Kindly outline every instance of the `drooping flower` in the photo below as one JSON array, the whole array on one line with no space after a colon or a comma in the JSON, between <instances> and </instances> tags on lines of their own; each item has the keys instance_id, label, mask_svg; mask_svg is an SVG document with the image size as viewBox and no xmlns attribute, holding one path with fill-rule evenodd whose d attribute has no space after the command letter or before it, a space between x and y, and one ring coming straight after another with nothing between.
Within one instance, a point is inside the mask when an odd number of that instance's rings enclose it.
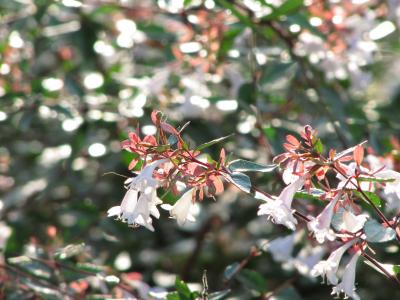
<instances>
[{"instance_id":1,"label":"drooping flower","mask_svg":"<svg viewBox=\"0 0 400 300\"><path fill-rule=\"evenodd\" d=\"M347 210L344 210L343 215L342 222L340 226L340 229L348 232L355 233L363 228L365 223L367 220L368 216L365 214L356 215L351 212Z\"/></svg>"},{"instance_id":2,"label":"drooping flower","mask_svg":"<svg viewBox=\"0 0 400 300\"><path fill-rule=\"evenodd\" d=\"M320 243L324 243L325 239L332 241L334 240L336 236L334 232L331 228L331 223L335 206L342 194L338 193L334 199L330 201L330 202L324 209L317 217L312 219L307 225L309 230L315 235L316 240Z\"/></svg>"},{"instance_id":3,"label":"drooping flower","mask_svg":"<svg viewBox=\"0 0 400 300\"><path fill-rule=\"evenodd\" d=\"M162 164L168 161L167 159L161 159L153 162L145 167L136 177L128 179L125 183L128 184L128 189L122 201L120 206L114 206L108 210L108 217L112 217L115 216L128 224L134 226L139 225L143 226L152 231L154 231L151 215L157 218L160 216L157 205L163 202L158 198L156 190L159 184L159 181L153 177L154 170Z\"/></svg>"},{"instance_id":4,"label":"drooping flower","mask_svg":"<svg viewBox=\"0 0 400 300\"><path fill-rule=\"evenodd\" d=\"M284 188L279 196L272 199L266 197L260 194L258 198L267 201L259 206L258 215L266 215L271 218L274 223L284 225L290 229L295 230L297 222L293 215L293 211L291 207L294 195L297 191L301 189L305 182L305 177L299 177L298 179L289 185Z\"/></svg>"},{"instance_id":5,"label":"drooping flower","mask_svg":"<svg viewBox=\"0 0 400 300\"><path fill-rule=\"evenodd\" d=\"M339 297L340 293L344 293L345 294L345 298L350 297L354 299L355 300L359 300L360 298L356 292L354 291L356 290L355 286L356 266L359 257L361 252L359 251L353 255L351 259L345 268L344 275L343 273L342 281L334 287L333 287L331 295L335 294Z\"/></svg>"},{"instance_id":6,"label":"drooping flower","mask_svg":"<svg viewBox=\"0 0 400 300\"><path fill-rule=\"evenodd\" d=\"M307 245L307 246L302 248L300 252L297 255L290 263L291 264L296 268L298 272L305 276L311 276L310 272L313 268L321 259L325 253L326 251L325 247L321 246L314 246Z\"/></svg>"},{"instance_id":7,"label":"drooping flower","mask_svg":"<svg viewBox=\"0 0 400 300\"><path fill-rule=\"evenodd\" d=\"M396 210L400 208L400 173L397 172L389 169L383 169L383 170L376 173L375 177L382 179L390 179L394 180L391 182L387 182L386 181L384 189L383 187L383 194L387 202L387 204L386 209L390 211L392 210Z\"/></svg>"},{"instance_id":8,"label":"drooping flower","mask_svg":"<svg viewBox=\"0 0 400 300\"><path fill-rule=\"evenodd\" d=\"M338 278L336 274L337 273L340 261L343 255L358 239L353 239L340 247L331 253L327 260L323 260L319 262L315 265L311 271L311 276L316 277L320 276L323 278L323 282L326 278L328 284L336 285L338 282Z\"/></svg>"},{"instance_id":9,"label":"drooping flower","mask_svg":"<svg viewBox=\"0 0 400 300\"><path fill-rule=\"evenodd\" d=\"M288 185L294 182L300 177L301 177L304 172L312 168L315 164L314 162L308 161L303 162L297 161L297 162L293 160L289 162L285 168L285 169L282 174L282 180L286 183L284 184Z\"/></svg>"},{"instance_id":10,"label":"drooping flower","mask_svg":"<svg viewBox=\"0 0 400 300\"><path fill-rule=\"evenodd\" d=\"M195 222L195 219L191 212L192 209L194 204L193 201L192 194L193 196L193 189L190 189L182 195L180 199L172 206L167 204L162 205L162 208L168 210L170 213L171 217L176 219L178 224L178 225L182 226L187 222L185 221Z\"/></svg>"},{"instance_id":11,"label":"drooping flower","mask_svg":"<svg viewBox=\"0 0 400 300\"><path fill-rule=\"evenodd\" d=\"M284 262L289 261L292 257L292 253L294 246L295 239L296 233L294 233L283 237L277 238L269 242L268 243L265 248L269 252L270 252L273 258L276 262Z\"/></svg>"}]
</instances>

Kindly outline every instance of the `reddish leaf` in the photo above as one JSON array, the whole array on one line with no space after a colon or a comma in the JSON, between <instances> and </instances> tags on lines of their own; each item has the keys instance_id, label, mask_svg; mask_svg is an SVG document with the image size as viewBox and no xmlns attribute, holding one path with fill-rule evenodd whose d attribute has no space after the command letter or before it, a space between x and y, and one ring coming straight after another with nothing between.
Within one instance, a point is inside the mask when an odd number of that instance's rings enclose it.
<instances>
[{"instance_id":1,"label":"reddish leaf","mask_svg":"<svg viewBox=\"0 0 400 300\"><path fill-rule=\"evenodd\" d=\"M159 114L161 114L161 112L159 111L153 110L151 114L151 118L152 122L156 125L158 125L159 121Z\"/></svg>"},{"instance_id":2,"label":"reddish leaf","mask_svg":"<svg viewBox=\"0 0 400 300\"><path fill-rule=\"evenodd\" d=\"M356 145L353 153L354 161L358 164L356 165L361 165L362 162L364 157L364 149L362 145Z\"/></svg>"},{"instance_id":3,"label":"reddish leaf","mask_svg":"<svg viewBox=\"0 0 400 300\"><path fill-rule=\"evenodd\" d=\"M287 143L284 143L283 146L287 151L291 151L296 149L296 147L291 144Z\"/></svg>"},{"instance_id":4,"label":"reddish leaf","mask_svg":"<svg viewBox=\"0 0 400 300\"><path fill-rule=\"evenodd\" d=\"M157 145L157 143L156 138L152 135L147 135L149 136L145 136L145 139L144 137L143 142L149 143L149 144L153 145Z\"/></svg>"},{"instance_id":5,"label":"reddish leaf","mask_svg":"<svg viewBox=\"0 0 400 300\"><path fill-rule=\"evenodd\" d=\"M353 160L353 157L349 155L345 156L344 156L338 159L338 161L345 162Z\"/></svg>"},{"instance_id":6,"label":"reddish leaf","mask_svg":"<svg viewBox=\"0 0 400 300\"><path fill-rule=\"evenodd\" d=\"M121 142L121 148L124 149L128 150L129 152L130 148L129 150L131 143L131 141L129 140L125 140Z\"/></svg>"},{"instance_id":7,"label":"reddish leaf","mask_svg":"<svg viewBox=\"0 0 400 300\"><path fill-rule=\"evenodd\" d=\"M215 188L215 194L218 194L223 192L224 190L224 186L222 181L219 177L215 176L211 177L213 178L209 178L211 179L213 184Z\"/></svg>"},{"instance_id":8,"label":"reddish leaf","mask_svg":"<svg viewBox=\"0 0 400 300\"><path fill-rule=\"evenodd\" d=\"M286 138L287 141L294 146L296 146L297 149L300 145L300 142L292 135L287 135Z\"/></svg>"},{"instance_id":9,"label":"reddish leaf","mask_svg":"<svg viewBox=\"0 0 400 300\"><path fill-rule=\"evenodd\" d=\"M136 133L132 132L131 131L128 135L129 139L133 142L135 143L139 143L140 142L140 138Z\"/></svg>"},{"instance_id":10,"label":"reddish leaf","mask_svg":"<svg viewBox=\"0 0 400 300\"><path fill-rule=\"evenodd\" d=\"M169 133L173 134L177 136L179 136L179 134L177 130L171 125L165 122L161 122L160 125L163 130Z\"/></svg>"},{"instance_id":11,"label":"reddish leaf","mask_svg":"<svg viewBox=\"0 0 400 300\"><path fill-rule=\"evenodd\" d=\"M226 156L224 148L222 148L220 152L220 161L221 165L224 165L225 164L225 160Z\"/></svg>"}]
</instances>

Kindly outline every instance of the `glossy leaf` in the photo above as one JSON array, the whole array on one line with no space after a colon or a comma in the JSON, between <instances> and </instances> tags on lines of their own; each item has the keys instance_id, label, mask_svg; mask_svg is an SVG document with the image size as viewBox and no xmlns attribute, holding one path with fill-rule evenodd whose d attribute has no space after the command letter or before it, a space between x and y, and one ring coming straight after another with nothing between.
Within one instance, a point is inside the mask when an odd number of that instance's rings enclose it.
<instances>
[{"instance_id":1,"label":"glossy leaf","mask_svg":"<svg viewBox=\"0 0 400 300\"><path fill-rule=\"evenodd\" d=\"M268 165L263 165L249 161L241 159L238 159L231 162L230 162L228 166L231 171L236 172L270 172L274 170L274 169L278 166L274 164Z\"/></svg>"},{"instance_id":2,"label":"glossy leaf","mask_svg":"<svg viewBox=\"0 0 400 300\"><path fill-rule=\"evenodd\" d=\"M381 243L393 240L396 236L396 231L391 228L384 227L383 225L378 223L376 220L370 219L365 223L364 227L364 231L366 236L366 240L369 242L377 243Z\"/></svg>"}]
</instances>

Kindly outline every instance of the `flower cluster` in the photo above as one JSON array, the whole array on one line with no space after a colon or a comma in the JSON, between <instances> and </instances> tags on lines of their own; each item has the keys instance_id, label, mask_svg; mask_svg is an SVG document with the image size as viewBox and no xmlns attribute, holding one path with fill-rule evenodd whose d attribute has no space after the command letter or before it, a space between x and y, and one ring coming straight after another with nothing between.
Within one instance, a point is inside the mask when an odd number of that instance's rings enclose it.
<instances>
[{"instance_id":1,"label":"flower cluster","mask_svg":"<svg viewBox=\"0 0 400 300\"><path fill-rule=\"evenodd\" d=\"M141 139L137 133L129 133L129 139L122 142L122 148L136 155L128 169L142 169L125 182L127 191L121 205L113 207L107 212L110 217L116 217L131 226L143 226L154 232L153 218L159 218L158 205L169 212L171 217L177 220L179 225L183 225L188 221L195 221L193 206L196 201L202 201L204 197L213 198L224 191L224 181L234 185L243 191L262 201L257 214L294 231L299 227L307 228L321 251L317 253L300 253L298 258L293 259L291 253L293 246L288 247L286 243L293 243L293 235L270 244L269 249L285 247L287 252L275 255L280 262L290 258L294 266L303 272L315 277L320 276L329 284L334 285L332 294L342 293L354 299L360 299L355 292L355 271L358 258L371 248L370 243L389 241L400 237L397 231L398 218L388 219L380 209L381 203L380 194L388 201L389 213L399 200L396 192L400 183L400 173L390 169L390 166L371 154L364 157L364 142L338 153L334 149L330 149L327 156L323 155L323 145L317 134L310 126L305 126L300 140L291 135L286 136L285 152L275 157L273 165L266 166L240 159L228 161L225 156L225 149L221 150L218 160L204 159L202 153L203 149L222 140L215 140L191 149L181 136L184 127L178 130L166 121L160 112L154 111L152 115L152 121L157 129L156 134ZM279 166L282 170L282 177L286 187L276 196L268 194L251 183L250 179L245 173L249 171L270 172ZM338 271L342 256L349 250L353 254L339 282ZM175 203L164 203L158 196L159 189L175 194L178 199ZM320 260L328 245L336 248L326 260ZM305 201L315 201L315 206L301 205ZM381 222L376 221L369 213L374 211ZM365 202L370 210L362 209Z\"/></svg>"},{"instance_id":2,"label":"flower cluster","mask_svg":"<svg viewBox=\"0 0 400 300\"><path fill-rule=\"evenodd\" d=\"M202 200L204 196L213 197L224 190L221 173L225 160L225 153L222 149L219 161L206 162L200 156L201 152L197 150L189 150L188 146L183 140L180 133L174 127L163 120L160 112L153 112L152 120L157 129L157 136L149 135L141 139L137 133L129 133L129 139L122 142L122 148L138 156L130 162L128 169L133 170L137 164L144 166L139 173L135 173L133 177L125 181L127 191L120 206L116 206L109 209L108 216L117 218L133 226L143 226L154 232L151 215L158 219L160 215L157 206L163 203L157 195L157 191L160 187L177 195L184 189L187 190L174 205L164 204L160 207L170 212L171 217L177 219L178 225L183 225L188 221L193 221L192 208L196 200Z\"/></svg>"}]
</instances>

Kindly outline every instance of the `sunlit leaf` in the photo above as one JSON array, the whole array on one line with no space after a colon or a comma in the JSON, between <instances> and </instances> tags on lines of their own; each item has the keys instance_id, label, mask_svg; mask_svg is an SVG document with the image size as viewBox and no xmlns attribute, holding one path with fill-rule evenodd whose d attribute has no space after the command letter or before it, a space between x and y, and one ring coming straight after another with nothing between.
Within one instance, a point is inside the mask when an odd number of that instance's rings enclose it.
<instances>
[{"instance_id":1,"label":"sunlit leaf","mask_svg":"<svg viewBox=\"0 0 400 300\"><path fill-rule=\"evenodd\" d=\"M379 224L376 220L370 219L365 223L364 227L364 231L366 236L366 240L369 242L380 243L386 242L392 240L396 237L396 231L391 228L385 227L381 224Z\"/></svg>"},{"instance_id":2,"label":"sunlit leaf","mask_svg":"<svg viewBox=\"0 0 400 300\"><path fill-rule=\"evenodd\" d=\"M241 159L238 159L231 162L230 162L228 166L231 171L236 172L270 172L274 170L274 169L278 166L274 164L270 165L263 165L249 161Z\"/></svg>"}]
</instances>

